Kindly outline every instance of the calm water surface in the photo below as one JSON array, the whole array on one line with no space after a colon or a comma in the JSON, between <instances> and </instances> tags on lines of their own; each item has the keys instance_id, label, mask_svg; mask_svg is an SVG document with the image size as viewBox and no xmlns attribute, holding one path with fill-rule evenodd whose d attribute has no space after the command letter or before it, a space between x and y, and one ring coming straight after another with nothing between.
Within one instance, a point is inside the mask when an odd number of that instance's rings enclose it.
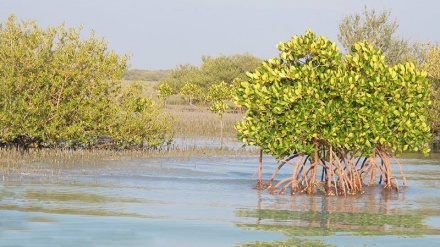
<instances>
[{"instance_id":1,"label":"calm water surface","mask_svg":"<svg viewBox=\"0 0 440 247\"><path fill-rule=\"evenodd\" d=\"M0 246L233 246L237 245L316 246L334 245L341 246L440 246L440 157L437 153L427 158L408 155L400 158L409 183L399 194L384 192L379 188L368 188L364 195L343 197L272 195L265 191L254 191L257 157L235 157L230 156L208 157L166 157L156 158L134 157L120 157L89 162L71 161L69 165L59 165L55 167L44 161L37 163L40 168L37 172L22 172L11 179L0 182ZM269 177L276 164L272 158L264 159L265 168L264 176ZM280 174L280 178L291 175L292 167L285 166Z\"/></svg>"}]
</instances>

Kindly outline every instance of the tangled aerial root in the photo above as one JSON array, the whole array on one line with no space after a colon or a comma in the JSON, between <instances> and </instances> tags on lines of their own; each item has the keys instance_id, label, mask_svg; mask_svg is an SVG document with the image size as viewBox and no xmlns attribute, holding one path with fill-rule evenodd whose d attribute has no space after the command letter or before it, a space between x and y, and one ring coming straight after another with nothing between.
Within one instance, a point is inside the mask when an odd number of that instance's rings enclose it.
<instances>
[{"instance_id":1,"label":"tangled aerial root","mask_svg":"<svg viewBox=\"0 0 440 247\"><path fill-rule=\"evenodd\" d=\"M284 160L279 160L280 163L266 184L262 183L262 152L260 153L259 168L259 178L255 189L268 189L271 194L279 193L283 194L290 189L291 195L304 193L313 194L319 191L327 195L354 195L364 193L363 187L376 184L379 176L379 184L383 184L383 190L394 190L399 192L399 185L397 180L392 176L390 159L394 159L399 167L404 186L406 186L406 180L401 168L400 163L388 152L376 149L374 154L370 157L365 157L347 152L334 152L331 147L325 150L316 151L313 156L301 154L296 154ZM289 164L293 166L292 176L281 180L273 186L276 175L285 164ZM295 162L291 162L294 158L298 158Z\"/></svg>"}]
</instances>

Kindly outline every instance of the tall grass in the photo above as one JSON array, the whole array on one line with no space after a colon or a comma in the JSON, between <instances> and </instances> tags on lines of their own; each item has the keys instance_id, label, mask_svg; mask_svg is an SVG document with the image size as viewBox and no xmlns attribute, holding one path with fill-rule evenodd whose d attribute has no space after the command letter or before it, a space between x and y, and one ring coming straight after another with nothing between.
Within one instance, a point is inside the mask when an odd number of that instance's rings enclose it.
<instances>
[{"instance_id":1,"label":"tall grass","mask_svg":"<svg viewBox=\"0 0 440 247\"><path fill-rule=\"evenodd\" d=\"M164 110L176 118L177 121L174 127L175 137L185 138L192 137L220 137L220 119L217 114L211 112L204 106L196 108L189 106L180 106L170 105ZM223 133L224 137L236 138L236 131L234 128L235 123L243 118L244 114L229 113L225 113L223 117L224 126Z\"/></svg>"}]
</instances>

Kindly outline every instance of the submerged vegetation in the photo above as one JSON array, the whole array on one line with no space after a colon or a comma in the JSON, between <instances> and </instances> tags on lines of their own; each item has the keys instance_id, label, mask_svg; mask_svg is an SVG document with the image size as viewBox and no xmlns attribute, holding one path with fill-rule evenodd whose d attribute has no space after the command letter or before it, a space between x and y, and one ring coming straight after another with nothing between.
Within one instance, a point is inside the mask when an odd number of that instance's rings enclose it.
<instances>
[{"instance_id":1,"label":"submerged vegetation","mask_svg":"<svg viewBox=\"0 0 440 247\"><path fill-rule=\"evenodd\" d=\"M289 189L291 193L316 193L318 189L329 195L342 195L362 193L364 184L375 185L378 174L385 188L399 190L398 184L392 173L391 162L396 153L407 151L429 153L430 128L427 123L427 110L430 103L429 81L426 72L416 69L413 63L397 64L391 67L386 64L381 52L366 42L355 43L352 48L352 53L343 57L336 44L321 36L317 36L308 30L305 35L295 36L290 41L278 43L279 58L269 59L253 72L248 74L248 79L241 82L235 101L237 105L246 108L246 117L236 125L239 137L245 144L259 146L265 153L278 157L280 164L267 184L263 184L261 174L256 188L270 188L279 169L285 164L292 162L293 168L292 177L283 179L272 188L271 193L275 193L280 188L279 194ZM403 183L407 184L402 172Z\"/></svg>"}]
</instances>

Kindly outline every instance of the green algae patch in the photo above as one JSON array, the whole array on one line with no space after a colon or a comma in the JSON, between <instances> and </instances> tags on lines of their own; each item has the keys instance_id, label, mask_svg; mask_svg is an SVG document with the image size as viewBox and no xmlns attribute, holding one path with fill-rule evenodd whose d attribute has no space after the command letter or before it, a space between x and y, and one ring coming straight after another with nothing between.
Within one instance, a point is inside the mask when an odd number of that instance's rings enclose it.
<instances>
[{"instance_id":1,"label":"green algae patch","mask_svg":"<svg viewBox=\"0 0 440 247\"><path fill-rule=\"evenodd\" d=\"M352 212L335 212L297 211L262 209L260 210L237 210L236 215L246 218L252 218L256 219L256 223L244 224L235 224L239 227L246 230L254 230L274 232L278 232L290 239L281 241L265 242L256 242L246 243L241 246L330 246L321 241L301 239L305 237L324 237L345 235L348 236L395 236L416 238L428 235L440 235L440 228L430 227L424 223L429 216L426 212L422 214L415 210L410 214L378 214L363 212L358 213Z\"/></svg>"},{"instance_id":2,"label":"green algae patch","mask_svg":"<svg viewBox=\"0 0 440 247\"><path fill-rule=\"evenodd\" d=\"M54 214L73 215L96 216L101 216L112 217L110 216L119 217L130 217L145 218L149 219L158 217L153 217L132 213L126 213L118 211L111 211L100 208L94 209L85 209L69 208L65 207L65 208L58 207L54 208L38 206L22 206L10 204L4 204L0 206L0 210L10 210L24 212L32 212L49 213Z\"/></svg>"},{"instance_id":3,"label":"green algae patch","mask_svg":"<svg viewBox=\"0 0 440 247\"><path fill-rule=\"evenodd\" d=\"M338 224L356 226L384 226L386 225L396 227L408 227L415 228L423 226L423 220L427 217L420 215L391 215L379 214L363 213L341 212L334 212L330 213L326 212L306 211L273 210L269 209L263 209L261 210L253 210L249 211L243 210L237 210L236 212L238 216L262 219L268 219L276 221L286 221L299 220L311 223L315 222L320 224L325 223Z\"/></svg>"},{"instance_id":4,"label":"green algae patch","mask_svg":"<svg viewBox=\"0 0 440 247\"><path fill-rule=\"evenodd\" d=\"M89 193L60 192L52 191L47 191L27 190L25 194L25 198L30 199L35 199L43 201L77 201L87 203L110 203L114 202L135 203L141 203L142 201L138 199L134 198L126 198L112 197L95 194Z\"/></svg>"},{"instance_id":5,"label":"green algae patch","mask_svg":"<svg viewBox=\"0 0 440 247\"><path fill-rule=\"evenodd\" d=\"M274 246L281 247L285 247L283 246L289 247L293 246L298 247L332 247L336 245L332 245L326 244L321 240L311 240L296 238L290 238L292 239L277 241L270 242L264 241L259 241L241 244L240 247L270 247Z\"/></svg>"}]
</instances>

